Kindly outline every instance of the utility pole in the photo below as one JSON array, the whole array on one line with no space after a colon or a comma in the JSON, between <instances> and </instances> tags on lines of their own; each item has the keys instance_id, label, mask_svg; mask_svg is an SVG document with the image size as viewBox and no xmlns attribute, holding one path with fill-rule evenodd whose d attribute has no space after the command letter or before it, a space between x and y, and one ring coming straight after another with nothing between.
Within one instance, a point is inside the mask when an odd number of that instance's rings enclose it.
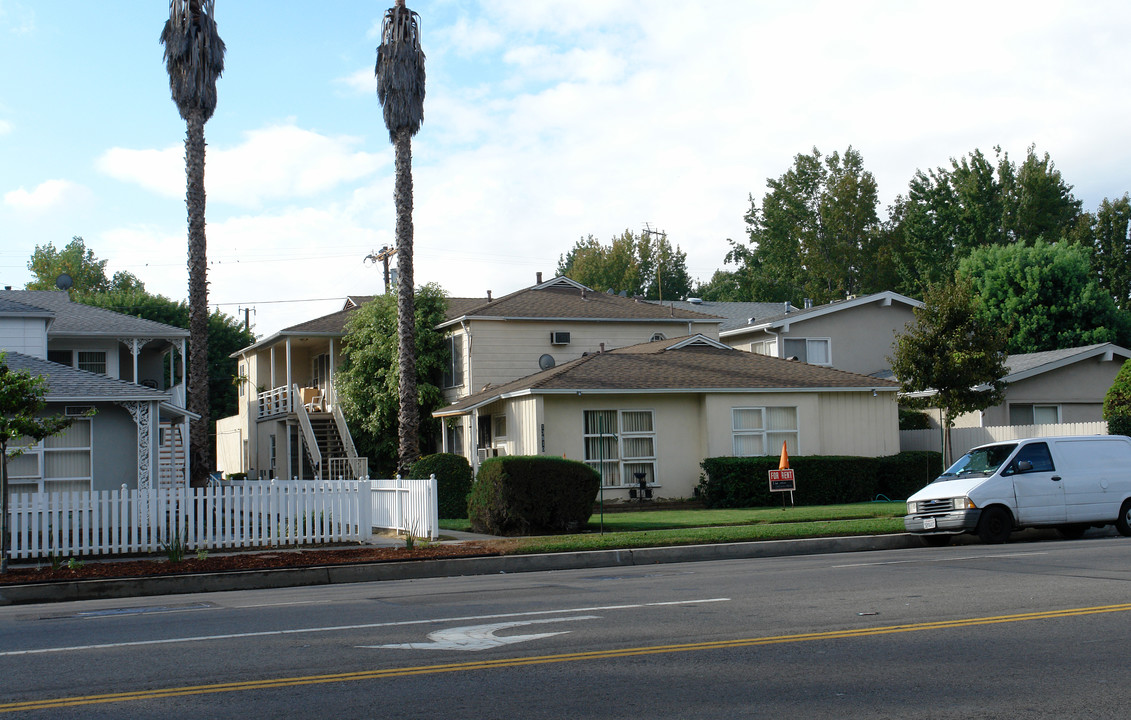
<instances>
[{"instance_id":1,"label":"utility pole","mask_svg":"<svg viewBox=\"0 0 1131 720\"><path fill-rule=\"evenodd\" d=\"M662 284L661 275L662 259L657 252L656 259L656 274L658 294L658 300L662 305ZM659 235L663 238L666 238L666 232L661 230L655 230L651 229L650 224L646 222L642 235Z\"/></svg>"},{"instance_id":2,"label":"utility pole","mask_svg":"<svg viewBox=\"0 0 1131 720\"><path fill-rule=\"evenodd\" d=\"M383 246L380 251L375 251L366 256L363 261L383 262L383 275L385 294L388 294L390 290L390 272L389 259L397 254L397 249L394 247Z\"/></svg>"}]
</instances>

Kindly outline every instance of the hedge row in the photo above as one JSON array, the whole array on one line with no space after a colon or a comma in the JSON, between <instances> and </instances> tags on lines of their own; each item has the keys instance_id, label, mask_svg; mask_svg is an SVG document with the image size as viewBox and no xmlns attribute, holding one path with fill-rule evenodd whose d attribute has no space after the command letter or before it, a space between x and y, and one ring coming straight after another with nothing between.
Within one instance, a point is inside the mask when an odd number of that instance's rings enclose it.
<instances>
[{"instance_id":1,"label":"hedge row","mask_svg":"<svg viewBox=\"0 0 1131 720\"><path fill-rule=\"evenodd\" d=\"M584 463L551 456L506 456L487 459L481 464L468 501L468 515L473 531L499 535L506 535L569 531L584 527L592 513L594 503L600 487L600 477L593 468Z\"/></svg>"},{"instance_id":2,"label":"hedge row","mask_svg":"<svg viewBox=\"0 0 1131 720\"><path fill-rule=\"evenodd\" d=\"M941 453L918 451L884 457L799 456L789 459L796 478L795 503L799 505L823 505L871 501L880 496L893 500L903 500L941 474ZM701 463L704 472L696 491L707 507L722 508L771 506L781 502L780 494L769 491L768 471L778 468L779 456L741 458L729 457L708 458Z\"/></svg>"}]
</instances>

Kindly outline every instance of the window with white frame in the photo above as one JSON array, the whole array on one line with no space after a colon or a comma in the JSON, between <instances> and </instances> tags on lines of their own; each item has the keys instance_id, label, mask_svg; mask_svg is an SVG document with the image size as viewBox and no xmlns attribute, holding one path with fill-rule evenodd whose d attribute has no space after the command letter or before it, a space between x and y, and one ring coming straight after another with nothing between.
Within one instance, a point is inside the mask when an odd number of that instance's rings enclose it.
<instances>
[{"instance_id":1,"label":"window with white frame","mask_svg":"<svg viewBox=\"0 0 1131 720\"><path fill-rule=\"evenodd\" d=\"M784 342L785 358L796 357L799 361L817 365L827 365L831 364L830 339L826 338L786 338Z\"/></svg>"},{"instance_id":2,"label":"window with white frame","mask_svg":"<svg viewBox=\"0 0 1131 720\"><path fill-rule=\"evenodd\" d=\"M244 363L240 363L238 367L238 376L236 380L239 390L239 396L243 397L246 393L246 386L248 379L246 366Z\"/></svg>"},{"instance_id":3,"label":"window with white frame","mask_svg":"<svg viewBox=\"0 0 1131 720\"><path fill-rule=\"evenodd\" d=\"M751 342L750 350L752 353L769 356L777 356L777 346L775 340L764 340L764 341Z\"/></svg>"},{"instance_id":4,"label":"window with white frame","mask_svg":"<svg viewBox=\"0 0 1131 720\"><path fill-rule=\"evenodd\" d=\"M99 374L106 374L107 366L105 351L80 351L77 352L77 360L76 367L81 370Z\"/></svg>"},{"instance_id":5,"label":"window with white frame","mask_svg":"<svg viewBox=\"0 0 1131 720\"><path fill-rule=\"evenodd\" d=\"M654 414L651 410L593 410L584 412L584 461L600 472L605 486L634 485L638 482L638 476L650 484L656 484L656 446Z\"/></svg>"},{"instance_id":6,"label":"window with white frame","mask_svg":"<svg viewBox=\"0 0 1131 720\"><path fill-rule=\"evenodd\" d=\"M732 407L733 455L737 457L763 456L777 454L785 441L788 453L796 453L798 444L798 423L796 407Z\"/></svg>"},{"instance_id":7,"label":"window with white frame","mask_svg":"<svg viewBox=\"0 0 1131 720\"><path fill-rule=\"evenodd\" d=\"M443 368L442 379L442 388L460 387L464 384L463 373L463 336L459 334L453 334L445 339L449 352L448 364Z\"/></svg>"},{"instance_id":8,"label":"window with white frame","mask_svg":"<svg viewBox=\"0 0 1131 720\"><path fill-rule=\"evenodd\" d=\"M22 455L9 460L8 466L11 492L64 492L87 491L91 489L92 475L91 448L91 421L87 418L73 420L71 425L60 432L33 445L30 438L19 438L12 446L30 447Z\"/></svg>"},{"instance_id":9,"label":"window with white frame","mask_svg":"<svg viewBox=\"0 0 1131 720\"><path fill-rule=\"evenodd\" d=\"M1060 406L1052 404L1024 404L1012 403L1009 407L1009 417L1010 425L1023 425L1060 424Z\"/></svg>"},{"instance_id":10,"label":"window with white frame","mask_svg":"<svg viewBox=\"0 0 1131 720\"><path fill-rule=\"evenodd\" d=\"M506 414L501 412L492 415L492 437L494 441L498 441L499 439L506 438L507 434L507 419Z\"/></svg>"}]
</instances>

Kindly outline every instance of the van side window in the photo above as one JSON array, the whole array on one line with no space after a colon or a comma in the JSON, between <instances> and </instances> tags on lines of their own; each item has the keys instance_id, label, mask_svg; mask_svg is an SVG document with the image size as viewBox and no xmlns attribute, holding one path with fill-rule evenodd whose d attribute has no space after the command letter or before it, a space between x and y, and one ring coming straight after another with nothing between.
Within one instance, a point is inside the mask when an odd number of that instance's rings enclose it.
<instances>
[{"instance_id":1,"label":"van side window","mask_svg":"<svg viewBox=\"0 0 1131 720\"><path fill-rule=\"evenodd\" d=\"M1055 470L1053 462L1047 444L1042 442L1028 445L1024 447L1019 451L1012 464L1014 471L1018 473L1039 472L1050 472ZM1031 468L1022 471L1019 467L1020 461L1027 461L1031 464Z\"/></svg>"}]
</instances>

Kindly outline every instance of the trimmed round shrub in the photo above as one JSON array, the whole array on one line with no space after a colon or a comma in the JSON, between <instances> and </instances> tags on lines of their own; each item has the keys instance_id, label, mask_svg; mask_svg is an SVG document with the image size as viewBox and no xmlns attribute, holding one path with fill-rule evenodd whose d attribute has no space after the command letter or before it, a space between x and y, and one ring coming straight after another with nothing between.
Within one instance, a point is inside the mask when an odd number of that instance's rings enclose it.
<instances>
[{"instance_id":1,"label":"trimmed round shrub","mask_svg":"<svg viewBox=\"0 0 1131 720\"><path fill-rule=\"evenodd\" d=\"M412 467L409 475L410 479L426 479L434 474L437 480L438 512L440 518L454 519L467 517L468 497L471 489L473 476L468 460L460 455L449 453L438 453L422 457Z\"/></svg>"},{"instance_id":2,"label":"trimmed round shrub","mask_svg":"<svg viewBox=\"0 0 1131 720\"><path fill-rule=\"evenodd\" d=\"M486 459L480 466L468 503L468 515L473 531L499 535L518 535L579 530L589 521L600 486L600 477L594 469L584 463L551 456L506 456Z\"/></svg>"},{"instance_id":3,"label":"trimmed round shrub","mask_svg":"<svg viewBox=\"0 0 1131 720\"><path fill-rule=\"evenodd\" d=\"M1105 396L1103 404L1103 419L1108 422L1108 433L1112 435L1131 435L1131 361L1125 361L1121 367Z\"/></svg>"}]
</instances>

